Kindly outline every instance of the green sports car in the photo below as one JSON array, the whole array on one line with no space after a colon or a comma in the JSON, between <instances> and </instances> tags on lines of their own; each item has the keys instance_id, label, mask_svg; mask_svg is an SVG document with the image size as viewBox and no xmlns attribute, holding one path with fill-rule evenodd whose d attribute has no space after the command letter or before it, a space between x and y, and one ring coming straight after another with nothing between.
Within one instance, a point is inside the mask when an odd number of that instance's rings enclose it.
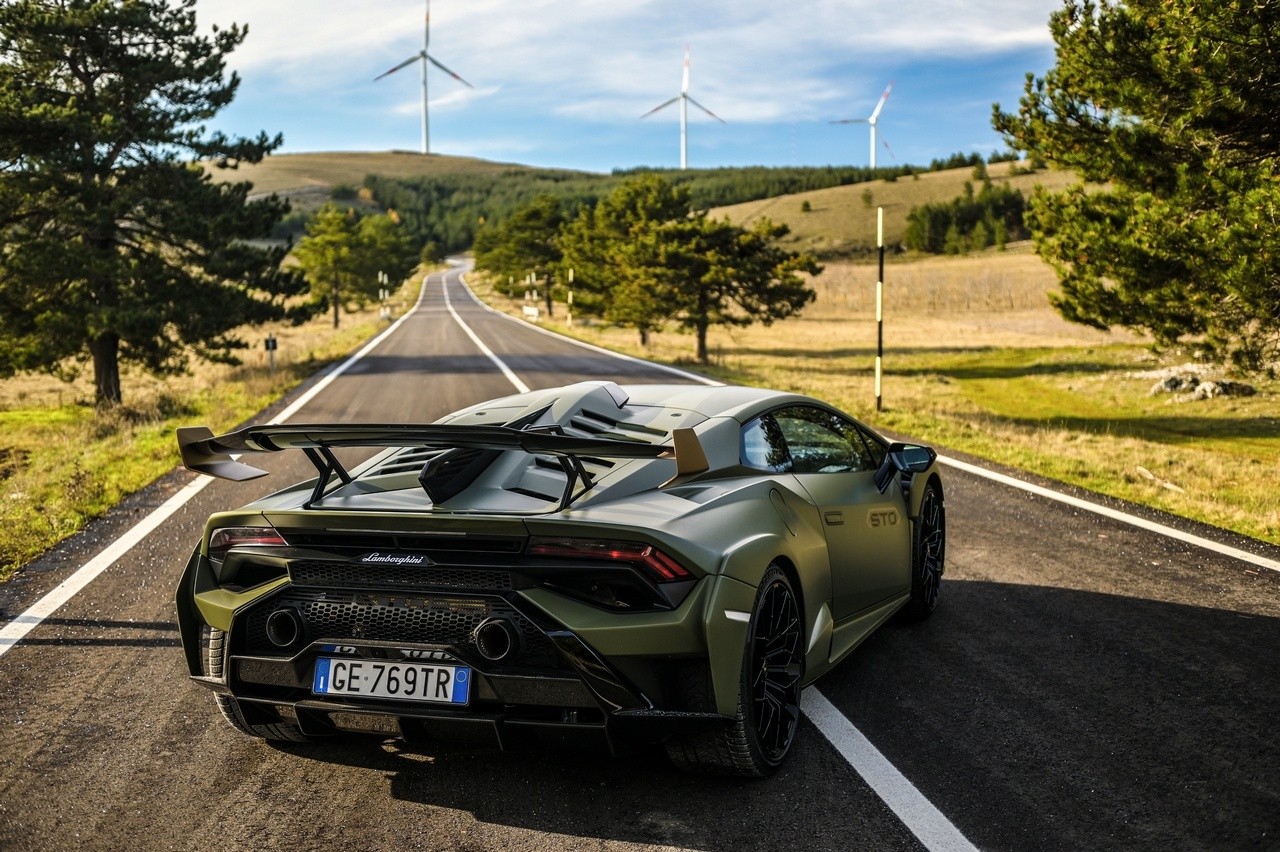
<instances>
[{"instance_id":1,"label":"green sports car","mask_svg":"<svg viewBox=\"0 0 1280 852\"><path fill-rule=\"evenodd\" d=\"M399 737L484 739L506 748L532 741L605 745L662 743L678 767L754 777L772 772L786 759L798 727L801 689L830 669L896 612L926 618L937 604L946 551L943 487L932 448L888 442L866 426L811 397L752 388L586 382L495 399L424 425L267 425L216 436L202 427L178 430L183 462L191 470L234 481L265 475L235 455L298 449L314 463L318 476L211 519L180 580L177 607L186 660L194 680L212 690L221 712L234 729L269 740L306 741L352 731ZM359 464L342 461L358 449L383 448Z\"/></svg>"}]
</instances>

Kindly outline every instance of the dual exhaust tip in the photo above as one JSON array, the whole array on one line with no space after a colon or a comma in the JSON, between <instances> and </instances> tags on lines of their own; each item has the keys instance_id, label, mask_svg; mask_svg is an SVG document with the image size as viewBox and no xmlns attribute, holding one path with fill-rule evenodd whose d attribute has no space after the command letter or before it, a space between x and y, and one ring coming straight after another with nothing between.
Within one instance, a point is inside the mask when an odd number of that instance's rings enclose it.
<instances>
[{"instance_id":1,"label":"dual exhaust tip","mask_svg":"<svg viewBox=\"0 0 1280 852\"><path fill-rule=\"evenodd\" d=\"M523 635L518 625L510 618L496 616L485 619L473 631L471 637L478 653L485 659L491 662L503 662L519 656L523 650Z\"/></svg>"},{"instance_id":2,"label":"dual exhaust tip","mask_svg":"<svg viewBox=\"0 0 1280 852\"><path fill-rule=\"evenodd\" d=\"M290 607L282 607L271 612L266 619L265 628L267 637L270 642L281 649L288 649L302 644L308 639L308 633L305 622L297 609Z\"/></svg>"},{"instance_id":3,"label":"dual exhaust tip","mask_svg":"<svg viewBox=\"0 0 1280 852\"><path fill-rule=\"evenodd\" d=\"M471 633L471 639L477 651L485 660L497 663L513 659L523 652L523 633L513 619L495 615L482 621ZM270 613L266 620L265 629L268 640L277 647L285 650L297 648L309 640L309 632L301 613L293 607L281 607Z\"/></svg>"}]
</instances>

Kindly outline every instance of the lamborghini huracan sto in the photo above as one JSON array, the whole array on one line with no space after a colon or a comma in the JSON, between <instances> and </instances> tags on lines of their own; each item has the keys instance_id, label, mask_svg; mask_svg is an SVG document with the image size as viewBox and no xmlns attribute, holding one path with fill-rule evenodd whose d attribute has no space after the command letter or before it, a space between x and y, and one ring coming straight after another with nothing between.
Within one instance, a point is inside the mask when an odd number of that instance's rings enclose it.
<instances>
[{"instance_id":1,"label":"lamborghini huracan sto","mask_svg":"<svg viewBox=\"0 0 1280 852\"><path fill-rule=\"evenodd\" d=\"M661 743L677 766L697 771L754 776L769 774L785 760L798 728L801 689L837 664L890 616L924 619L937 605L945 551L944 491L932 448L888 442L865 425L814 398L753 388L583 383L505 397L464 409L431 424L266 425L215 436L202 426L178 430L184 465L194 471L234 481L265 475L249 463L257 453L301 450L318 475L235 510L213 514L182 576L176 604L186 661L194 680L210 689L230 726L253 737L301 743L352 731L412 739L459 738L510 747L530 741L597 744L606 748Z\"/></svg>"}]
</instances>

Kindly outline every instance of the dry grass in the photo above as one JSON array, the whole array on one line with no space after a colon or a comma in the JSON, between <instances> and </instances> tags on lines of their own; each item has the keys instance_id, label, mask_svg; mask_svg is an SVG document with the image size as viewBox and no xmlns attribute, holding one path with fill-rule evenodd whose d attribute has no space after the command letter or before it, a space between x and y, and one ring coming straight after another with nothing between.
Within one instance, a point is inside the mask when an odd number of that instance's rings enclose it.
<instances>
[{"instance_id":1,"label":"dry grass","mask_svg":"<svg viewBox=\"0 0 1280 852\"><path fill-rule=\"evenodd\" d=\"M271 155L258 164L243 166L235 170L220 170L213 173L221 180L250 180L254 185L255 192L293 192L312 188L326 192L339 185L359 187L368 174L399 178L462 173L498 176L513 169L524 170L530 167L471 158L399 151L382 152L326 152Z\"/></svg>"},{"instance_id":2,"label":"dry grass","mask_svg":"<svg viewBox=\"0 0 1280 852\"><path fill-rule=\"evenodd\" d=\"M1028 250L892 265L886 272L885 345L882 411L874 406L875 266L832 262L814 284L819 298L801 317L765 326L711 332L712 365L696 368L727 381L790 390L824 398L879 427L1062 481L1280 544L1280 505L1272 483L1280 467L1280 381L1261 382L1257 396L1180 404L1149 393L1154 381L1133 374L1186 359L1174 352L1157 359L1141 339L1127 333L1106 333L1067 323L1047 304L1054 277ZM634 331L577 323L571 334L593 343L666 363L692 367L693 338L670 330L654 335L648 348L639 347ZM492 304L519 316L519 307L477 283L477 291Z\"/></svg>"},{"instance_id":3,"label":"dry grass","mask_svg":"<svg viewBox=\"0 0 1280 852\"><path fill-rule=\"evenodd\" d=\"M258 412L328 362L346 355L383 326L376 305L359 313L343 315L341 329L333 330L331 315L320 316L301 326L282 324L242 330L240 335L252 344L238 367L197 362L189 374L164 380L131 371L122 376L124 405L107 411L94 408L91 372L68 384L46 376L24 376L0 381L0 583L22 564L80 528L88 520L105 512L122 498L172 469L179 460L173 434L177 426L205 424L217 431L232 428ZM392 301L397 315L409 306L416 293L407 282ZM279 341L274 373L262 344L269 332Z\"/></svg>"}]
</instances>

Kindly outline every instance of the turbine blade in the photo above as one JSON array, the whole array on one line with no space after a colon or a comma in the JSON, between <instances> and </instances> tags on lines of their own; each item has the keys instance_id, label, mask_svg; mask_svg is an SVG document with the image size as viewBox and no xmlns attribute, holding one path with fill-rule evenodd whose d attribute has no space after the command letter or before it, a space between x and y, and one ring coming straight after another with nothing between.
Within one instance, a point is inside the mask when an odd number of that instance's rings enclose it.
<instances>
[{"instance_id":1,"label":"turbine blade","mask_svg":"<svg viewBox=\"0 0 1280 852\"><path fill-rule=\"evenodd\" d=\"M889 96L894 84L894 81L890 81L878 102L869 120L873 123L878 117L883 107Z\"/></svg>"},{"instance_id":2,"label":"turbine blade","mask_svg":"<svg viewBox=\"0 0 1280 852\"><path fill-rule=\"evenodd\" d=\"M425 55L428 61L439 69L443 71L457 81L469 87L475 89L474 85L470 83L435 59L424 51L423 55Z\"/></svg>"},{"instance_id":3,"label":"turbine blade","mask_svg":"<svg viewBox=\"0 0 1280 852\"><path fill-rule=\"evenodd\" d=\"M696 106L712 118L722 123L728 123L720 117L691 97L687 97L688 101Z\"/></svg>"},{"instance_id":4,"label":"turbine blade","mask_svg":"<svg viewBox=\"0 0 1280 852\"><path fill-rule=\"evenodd\" d=\"M681 90L682 94L687 94L689 88L690 78L690 48L686 44L684 55L682 77L682 83Z\"/></svg>"},{"instance_id":5,"label":"turbine blade","mask_svg":"<svg viewBox=\"0 0 1280 852\"><path fill-rule=\"evenodd\" d=\"M853 119L833 120L828 123L835 124L839 124L843 125L861 123L869 123L869 120L864 118L857 118Z\"/></svg>"},{"instance_id":6,"label":"turbine blade","mask_svg":"<svg viewBox=\"0 0 1280 852\"><path fill-rule=\"evenodd\" d=\"M375 81L382 79L411 64L420 60L425 55L425 51L421 51L374 78Z\"/></svg>"},{"instance_id":7,"label":"turbine blade","mask_svg":"<svg viewBox=\"0 0 1280 852\"><path fill-rule=\"evenodd\" d=\"M680 96L676 96L666 101L642 115L641 118L645 118L680 100Z\"/></svg>"}]
</instances>

